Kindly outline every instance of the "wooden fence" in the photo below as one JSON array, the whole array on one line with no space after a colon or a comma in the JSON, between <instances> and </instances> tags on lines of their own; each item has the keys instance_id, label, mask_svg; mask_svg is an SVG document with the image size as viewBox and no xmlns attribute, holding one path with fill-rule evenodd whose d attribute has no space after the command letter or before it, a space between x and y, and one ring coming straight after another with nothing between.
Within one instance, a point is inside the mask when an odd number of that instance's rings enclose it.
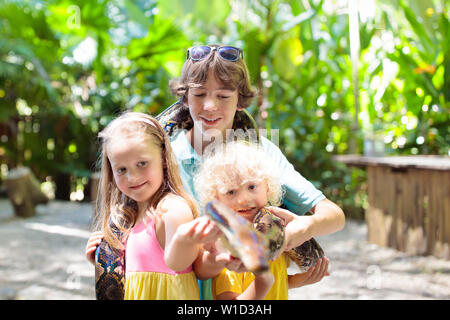
<instances>
[{"instance_id":1,"label":"wooden fence","mask_svg":"<svg viewBox=\"0 0 450 320\"><path fill-rule=\"evenodd\" d=\"M415 255L431 255L445 259L450 260L450 157L422 156L406 157L372 157L350 156L339 156L335 159L349 165L366 167L368 175L368 198L369 206L366 211L365 216L368 227L368 241L383 246L391 247Z\"/></svg>"}]
</instances>

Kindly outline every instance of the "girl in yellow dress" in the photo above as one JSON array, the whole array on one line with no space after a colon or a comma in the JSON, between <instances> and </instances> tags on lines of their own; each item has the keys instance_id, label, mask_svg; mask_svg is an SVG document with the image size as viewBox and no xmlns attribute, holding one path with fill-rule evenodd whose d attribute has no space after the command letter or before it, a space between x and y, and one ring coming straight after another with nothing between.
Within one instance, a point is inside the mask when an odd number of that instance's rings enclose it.
<instances>
[{"instance_id":1,"label":"girl in yellow dress","mask_svg":"<svg viewBox=\"0 0 450 320\"><path fill-rule=\"evenodd\" d=\"M168 138L157 121L147 114L130 112L124 114L111 122L99 135L102 140L102 163L99 196L100 203L97 220L102 235L112 248L125 249L126 278L125 283L125 299L199 299L199 289L192 265L199 252L201 244L217 236L212 223L205 218L198 218L198 209L195 202L183 189L176 162ZM125 236L119 240L111 228L112 224ZM88 246L94 251L99 240L92 237Z\"/></svg>"},{"instance_id":2,"label":"girl in yellow dress","mask_svg":"<svg viewBox=\"0 0 450 320\"><path fill-rule=\"evenodd\" d=\"M216 199L222 202L252 223L255 216L262 208L268 205L276 206L280 204L282 196L282 189L279 179L279 171L264 151L256 146L242 141L226 143L222 146L215 146L210 155L206 157L198 173L194 179L197 193L202 207L209 201ZM289 259L287 255L281 252L275 260L269 262L269 272L257 275L250 272L238 273L225 269L213 279L212 289L215 299L251 299L288 300L288 289L313 283L315 275L325 272L312 267L308 272L288 276L287 271L289 264Z\"/></svg>"}]
</instances>

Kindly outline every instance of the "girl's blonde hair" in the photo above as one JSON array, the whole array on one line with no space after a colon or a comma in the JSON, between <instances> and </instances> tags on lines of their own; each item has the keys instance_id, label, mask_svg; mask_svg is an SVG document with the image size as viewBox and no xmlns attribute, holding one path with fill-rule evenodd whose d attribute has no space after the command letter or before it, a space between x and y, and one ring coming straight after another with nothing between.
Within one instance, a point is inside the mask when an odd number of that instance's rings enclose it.
<instances>
[{"instance_id":1,"label":"girl's blonde hair","mask_svg":"<svg viewBox=\"0 0 450 320\"><path fill-rule=\"evenodd\" d=\"M266 182L268 187L268 202L270 205L277 206L281 204L282 192L282 187L279 178L279 174L276 165L263 149L259 145L245 141L239 140L237 141L229 142L219 146L215 146L204 159L203 163L194 178L194 185L202 208L210 201L217 198L219 193L223 193L247 182L257 180Z\"/></svg>"},{"instance_id":2,"label":"girl's blonde hair","mask_svg":"<svg viewBox=\"0 0 450 320\"><path fill-rule=\"evenodd\" d=\"M164 177L161 186L152 197L148 207L157 212L158 206L166 195L173 194L185 199L192 211L194 218L198 216L198 208L195 201L183 188L176 159L174 155L167 135L156 120L147 114L135 112L127 112L110 122L104 130L98 134L101 141L101 170L94 223L94 229L102 231L105 239L113 249L123 249L123 243L131 228L135 224L137 216L137 203L121 192L115 183L111 166L106 152L109 141L118 137L125 137L142 138L142 143L153 143L160 148L163 162Z\"/></svg>"},{"instance_id":3,"label":"girl's blonde hair","mask_svg":"<svg viewBox=\"0 0 450 320\"><path fill-rule=\"evenodd\" d=\"M169 84L173 94L179 98L183 98L183 102L187 95L189 88L197 87L207 81L208 71L212 69L216 77L223 85L232 90L238 90L238 107L243 108L247 108L251 104L253 99L256 95L256 90L252 87L248 69L242 58L234 62L225 60L219 57L216 50L206 58L199 61L195 61L188 59L184 64L181 73L180 79L171 80ZM209 45L212 47L217 47L220 45Z\"/></svg>"}]
</instances>

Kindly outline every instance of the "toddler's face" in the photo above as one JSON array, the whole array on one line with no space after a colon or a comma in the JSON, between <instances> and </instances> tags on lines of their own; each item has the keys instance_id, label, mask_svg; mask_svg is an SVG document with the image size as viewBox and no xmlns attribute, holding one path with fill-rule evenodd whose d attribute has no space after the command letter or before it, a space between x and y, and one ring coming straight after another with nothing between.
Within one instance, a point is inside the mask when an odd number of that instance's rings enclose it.
<instances>
[{"instance_id":1,"label":"toddler's face","mask_svg":"<svg viewBox=\"0 0 450 320\"><path fill-rule=\"evenodd\" d=\"M252 222L254 218L261 208L267 205L268 199L267 200L268 188L266 181L256 180L252 181L248 181L236 187L227 189L224 193L218 193L218 200L222 202L235 211L240 215L249 221Z\"/></svg>"}]
</instances>

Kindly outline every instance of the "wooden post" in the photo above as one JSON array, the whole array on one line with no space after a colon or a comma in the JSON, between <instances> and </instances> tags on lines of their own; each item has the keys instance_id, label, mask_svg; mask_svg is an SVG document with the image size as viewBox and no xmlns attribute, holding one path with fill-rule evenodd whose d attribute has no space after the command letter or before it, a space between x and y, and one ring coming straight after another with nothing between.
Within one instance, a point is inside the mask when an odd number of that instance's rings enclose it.
<instances>
[{"instance_id":1,"label":"wooden post","mask_svg":"<svg viewBox=\"0 0 450 320\"><path fill-rule=\"evenodd\" d=\"M35 206L38 204L43 204L48 202L48 198L40 189L40 183L34 176L29 168L25 167L21 167L10 170L6 178L7 194L14 207L15 215L22 217L30 217L35 215Z\"/></svg>"},{"instance_id":2,"label":"wooden post","mask_svg":"<svg viewBox=\"0 0 450 320\"><path fill-rule=\"evenodd\" d=\"M90 183L90 201L95 204L95 203L97 199L98 191L99 186L100 172L95 172L91 174Z\"/></svg>"}]
</instances>

